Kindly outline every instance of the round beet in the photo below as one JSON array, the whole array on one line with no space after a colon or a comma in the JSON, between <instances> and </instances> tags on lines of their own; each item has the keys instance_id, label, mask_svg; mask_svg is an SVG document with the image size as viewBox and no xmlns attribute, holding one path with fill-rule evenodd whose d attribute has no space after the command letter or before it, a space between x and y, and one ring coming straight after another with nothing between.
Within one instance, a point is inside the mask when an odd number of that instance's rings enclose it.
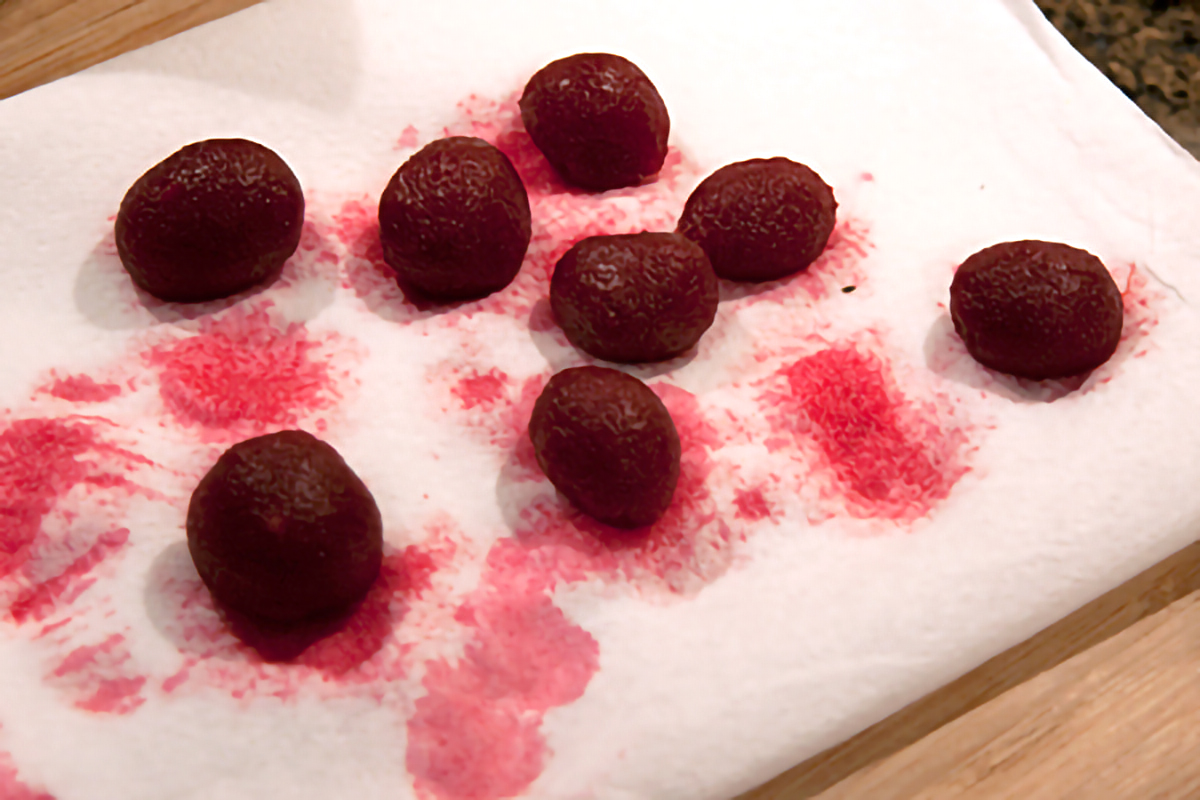
<instances>
[{"instance_id":1,"label":"round beet","mask_svg":"<svg viewBox=\"0 0 1200 800\"><path fill-rule=\"evenodd\" d=\"M637 528L657 521L670 504L679 476L681 445L673 420L660 399L642 381L611 368L581 367L562 371L553 376L534 405L529 430L538 463L553 485L582 512L605 524L621 528Z\"/></svg>"},{"instance_id":2,"label":"round beet","mask_svg":"<svg viewBox=\"0 0 1200 800\"><path fill-rule=\"evenodd\" d=\"M588 237L575 245L558 261L550 285L550 302L556 318L571 343L597 358L624 363L660 361L677 356L692 347L713 322L718 304L718 281L702 248L676 233L641 233L637 234Z\"/></svg>"},{"instance_id":3,"label":"round beet","mask_svg":"<svg viewBox=\"0 0 1200 800\"><path fill-rule=\"evenodd\" d=\"M742 161L722 167L700 183L688 198L676 230L700 245L708 256L717 275L734 281L764 281L778 279L807 268L823 251L835 225L837 204L831 189L816 173L806 166L782 157Z\"/></svg>"},{"instance_id":4,"label":"round beet","mask_svg":"<svg viewBox=\"0 0 1200 800\"><path fill-rule=\"evenodd\" d=\"M159 299L175 302L198 302L225 297L275 278L300 241L304 217L304 197L297 177L276 153L260 144L242 139L215 139L189 144L149 170L132 185L122 201L115 223L116 248L124 266L136 284Z\"/></svg>"},{"instance_id":5,"label":"round beet","mask_svg":"<svg viewBox=\"0 0 1200 800\"><path fill-rule=\"evenodd\" d=\"M636 65L619 56L602 53L584 53L557 60L540 69L528 82L519 102L523 123L533 142L568 183L594 192L635 185L659 172L665 160L670 123L665 104L651 81Z\"/></svg>"},{"instance_id":6,"label":"round beet","mask_svg":"<svg viewBox=\"0 0 1200 800\"><path fill-rule=\"evenodd\" d=\"M1018 241L995 245L971 255L958 269L952 281L950 309L955 328L971 355L983 365L998 371L1035 380L1062 378L1085 373L1104 363L1114 353L1122 333L1123 309L1121 293L1102 261L1086 251L1055 242Z\"/></svg>"},{"instance_id":7,"label":"round beet","mask_svg":"<svg viewBox=\"0 0 1200 800\"><path fill-rule=\"evenodd\" d=\"M518 273L531 237L531 217L527 193L515 168L502 152L480 138L450 137L432 142L412 156L396 171L383 193L379 205L380 234L385 262L395 270L401 282L436 300L452 300L481 298L507 286Z\"/></svg>"},{"instance_id":8,"label":"round beet","mask_svg":"<svg viewBox=\"0 0 1200 800\"><path fill-rule=\"evenodd\" d=\"M381 515L368 489L331 446L302 431L285 431L243 441L228 449L201 480L191 498L187 518L188 547L197 570L217 601L259 621L290 623L345 609L365 595L379 572L382 555Z\"/></svg>"}]
</instances>

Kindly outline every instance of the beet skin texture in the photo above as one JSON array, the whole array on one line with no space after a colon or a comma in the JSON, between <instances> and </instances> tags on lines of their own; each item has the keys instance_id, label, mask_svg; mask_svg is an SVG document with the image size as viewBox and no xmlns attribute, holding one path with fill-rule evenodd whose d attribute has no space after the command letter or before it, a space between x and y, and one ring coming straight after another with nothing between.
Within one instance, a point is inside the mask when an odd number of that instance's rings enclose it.
<instances>
[{"instance_id":1,"label":"beet skin texture","mask_svg":"<svg viewBox=\"0 0 1200 800\"><path fill-rule=\"evenodd\" d=\"M780 279L805 269L822 253L835 226L837 205L831 188L809 167L782 157L766 159L753 159L724 166L702 181L687 199L676 230L702 247L708 256L717 275L728 280L758 282Z\"/></svg>"},{"instance_id":2,"label":"beet skin texture","mask_svg":"<svg viewBox=\"0 0 1200 800\"><path fill-rule=\"evenodd\" d=\"M115 224L115 240L120 260L136 285L158 299L171 302L199 302L223 298L277 278L284 263L297 248L303 228L305 203L299 180L278 154L262 145L243 139L212 139L188 145L150 169L133 184L122 200Z\"/></svg>"},{"instance_id":3,"label":"beet skin texture","mask_svg":"<svg viewBox=\"0 0 1200 800\"><path fill-rule=\"evenodd\" d=\"M958 268L952 282L950 312L956 330L971 355L982 365L1001 372L1033 380L1064 378L1085 373L1108 361L1120 342L1123 324L1123 300L1119 289L1101 260L1086 251L1059 243L1036 241L1018 241L998 244L973 254Z\"/></svg>"},{"instance_id":4,"label":"beet skin texture","mask_svg":"<svg viewBox=\"0 0 1200 800\"><path fill-rule=\"evenodd\" d=\"M397 170L384 190L379 205L380 234L384 260L396 273L401 285L439 302L481 298L507 286L519 272L531 237L531 213L527 194L520 177L506 155L486 141L471 137L448 137L434 141L416 153Z\"/></svg>"},{"instance_id":5,"label":"beet skin texture","mask_svg":"<svg viewBox=\"0 0 1200 800\"><path fill-rule=\"evenodd\" d=\"M589 237L574 245L558 262L551 280L550 301L556 319L572 344L595 357L614 362L631 363L662 361L681 355L694 346L714 321L718 303L718 280L704 252L698 245L676 233L640 233Z\"/></svg>"},{"instance_id":6,"label":"beet skin texture","mask_svg":"<svg viewBox=\"0 0 1200 800\"><path fill-rule=\"evenodd\" d=\"M528 82L519 103L523 124L535 145L568 184L591 191L602 191L636 185L658 173L665 161L670 123L666 107L654 84L635 64L620 56L604 53L581 53L555 61L540 69Z\"/></svg>"},{"instance_id":7,"label":"beet skin texture","mask_svg":"<svg viewBox=\"0 0 1200 800\"><path fill-rule=\"evenodd\" d=\"M537 461L553 485L579 510L600 522L618 528L631 529L649 525L661 517L670 504L680 473L681 444L674 422L661 400L642 381L614 369L590 366L563 370L552 377L534 405L529 430Z\"/></svg>"},{"instance_id":8,"label":"beet skin texture","mask_svg":"<svg viewBox=\"0 0 1200 800\"><path fill-rule=\"evenodd\" d=\"M191 498L187 516L188 547L197 571L218 602L258 622L287 624L344 612L367 593L379 573L382 557L382 527L380 513L368 489L331 446L306 433L292 430L256 437L231 446L201 480Z\"/></svg>"}]
</instances>

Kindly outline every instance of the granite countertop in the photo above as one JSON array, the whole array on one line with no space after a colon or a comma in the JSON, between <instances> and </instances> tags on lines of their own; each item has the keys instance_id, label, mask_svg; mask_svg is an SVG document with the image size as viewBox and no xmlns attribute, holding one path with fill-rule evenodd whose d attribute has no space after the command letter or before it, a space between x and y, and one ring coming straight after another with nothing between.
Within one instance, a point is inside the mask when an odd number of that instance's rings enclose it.
<instances>
[{"instance_id":1,"label":"granite countertop","mask_svg":"<svg viewBox=\"0 0 1200 800\"><path fill-rule=\"evenodd\" d=\"M1195 156L1200 157L1200 6L1195 0L1036 0L1039 7L1064 36L1168 133Z\"/></svg>"}]
</instances>

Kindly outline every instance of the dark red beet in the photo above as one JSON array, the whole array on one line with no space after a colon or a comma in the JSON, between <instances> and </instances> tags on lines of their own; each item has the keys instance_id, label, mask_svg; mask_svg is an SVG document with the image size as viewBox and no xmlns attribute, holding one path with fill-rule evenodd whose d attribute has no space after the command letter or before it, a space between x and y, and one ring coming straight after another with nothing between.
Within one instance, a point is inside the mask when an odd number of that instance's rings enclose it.
<instances>
[{"instance_id":1,"label":"dark red beet","mask_svg":"<svg viewBox=\"0 0 1200 800\"><path fill-rule=\"evenodd\" d=\"M527 193L515 168L502 152L480 138L450 137L432 142L410 158L396 171L383 193L379 205L380 234L385 261L396 271L401 282L434 299L449 300L479 298L506 287L518 273L531 237L531 216Z\"/></svg>"},{"instance_id":2,"label":"dark red beet","mask_svg":"<svg viewBox=\"0 0 1200 800\"><path fill-rule=\"evenodd\" d=\"M637 184L660 171L666 156L670 121L664 102L651 81L636 65L619 56L602 53L585 53L557 60L540 69L528 82L519 102L523 123L533 142L568 183L593 191L603 191Z\"/></svg>"},{"instance_id":3,"label":"dark red beet","mask_svg":"<svg viewBox=\"0 0 1200 800\"><path fill-rule=\"evenodd\" d=\"M531 416L529 431L539 465L555 487L579 509L600 522L620 528L635 528L651 524L661 516L670 504L679 476L681 445L675 425L664 404L643 382L616 370L598 367L581 367L564 370L553 376L537 400Z\"/></svg>"},{"instance_id":4,"label":"dark red beet","mask_svg":"<svg viewBox=\"0 0 1200 800\"><path fill-rule=\"evenodd\" d=\"M615 362L649 362L672 358L691 348L714 321L718 302L718 280L701 247L677 233L641 233L635 234L588 237L575 245L558 261L551 281L550 300L556 319L571 342L593 356Z\"/></svg>"},{"instance_id":5,"label":"dark red beet","mask_svg":"<svg viewBox=\"0 0 1200 800\"><path fill-rule=\"evenodd\" d=\"M676 230L700 245L707 254L717 275L723 278L739 281L764 281L778 279L807 268L823 251L835 225L837 204L830 187L809 167L778 156L770 159L753 159L723 166L699 184L687 200Z\"/></svg>"},{"instance_id":6,"label":"dark red beet","mask_svg":"<svg viewBox=\"0 0 1200 800\"><path fill-rule=\"evenodd\" d=\"M262 145L242 139L215 139L189 144L149 170L132 185L122 201L115 224L116 247L124 266L136 284L159 299L176 302L196 302L222 298L275 278L300 241L304 217L304 197L297 177L277 154Z\"/></svg>"},{"instance_id":7,"label":"dark red beet","mask_svg":"<svg viewBox=\"0 0 1200 800\"><path fill-rule=\"evenodd\" d=\"M952 282L950 311L956 330L974 359L994 370L1035 380L1067 377L1084 373L1102 365L1114 352L1120 340L1123 321L1123 305L1120 291L1102 262L1088 252L1059 243L1031 241L1001 243L975 253L959 267Z\"/></svg>"},{"instance_id":8,"label":"dark red beet","mask_svg":"<svg viewBox=\"0 0 1200 800\"><path fill-rule=\"evenodd\" d=\"M258 621L290 623L344 610L365 595L379 572L382 555L381 515L368 489L331 446L302 431L285 431L243 441L228 449L198 484L187 511L188 546L199 575L219 602Z\"/></svg>"}]
</instances>

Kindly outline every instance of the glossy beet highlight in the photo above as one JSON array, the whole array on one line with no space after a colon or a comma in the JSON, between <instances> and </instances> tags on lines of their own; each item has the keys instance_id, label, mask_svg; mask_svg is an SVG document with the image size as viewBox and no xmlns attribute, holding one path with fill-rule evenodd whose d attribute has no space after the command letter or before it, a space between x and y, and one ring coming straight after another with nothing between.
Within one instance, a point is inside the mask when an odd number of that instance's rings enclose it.
<instances>
[{"instance_id":1,"label":"glossy beet highlight","mask_svg":"<svg viewBox=\"0 0 1200 800\"><path fill-rule=\"evenodd\" d=\"M132 185L122 201L115 224L115 240L121 261L136 285L163 301L198 302L225 297L274 279L298 245L303 225L305 204L299 181L284 161L270 149L245 139L215 139L189 144L149 170Z\"/></svg>"}]
</instances>

